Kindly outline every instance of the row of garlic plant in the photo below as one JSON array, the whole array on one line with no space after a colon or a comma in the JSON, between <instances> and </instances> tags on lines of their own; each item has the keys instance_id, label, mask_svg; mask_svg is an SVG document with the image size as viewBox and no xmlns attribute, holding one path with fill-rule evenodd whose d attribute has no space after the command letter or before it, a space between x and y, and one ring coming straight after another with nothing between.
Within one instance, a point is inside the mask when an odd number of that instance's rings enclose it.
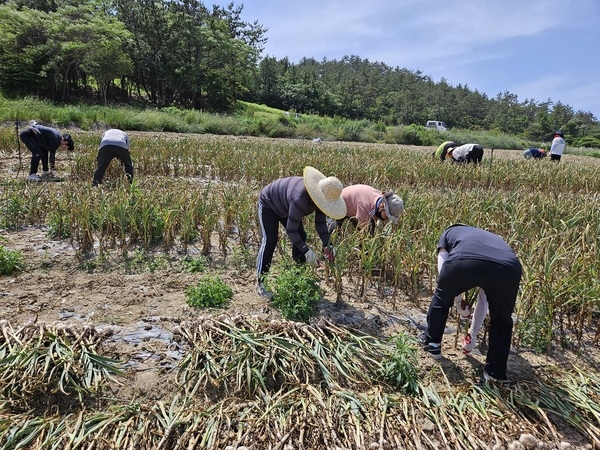
<instances>
[{"instance_id":1,"label":"row of garlic plant","mask_svg":"<svg viewBox=\"0 0 600 450\"><path fill-rule=\"evenodd\" d=\"M342 299L346 288L364 292L367 283L376 282L382 295L392 286L392 307L397 293L410 295L417 301L423 287L432 288L436 273L435 248L439 234L449 224L460 222L484 228L502 235L517 252L525 268L519 305L518 341L545 351L557 336L579 345L591 336L596 343L600 335L597 323L599 288L598 284L599 252L597 239L600 229L600 164L589 157L555 164L548 161L528 161L488 151L481 167L440 164L426 150L361 144L318 144L309 142L209 136L141 135L132 136L137 181L130 191L121 181L113 182L113 188L99 191L88 184L96 152L92 138L63 164L70 164L71 176L62 185L25 185L16 181L6 183L1 198L5 228L31 224L48 224L54 236L72 239L83 256L96 249L101 253L118 247L125 255L131 247L160 245L166 248L199 246L206 255L213 251L214 235L218 236L218 252L225 255L237 248L249 255L255 252L260 237L257 231L255 205L260 187L278 177L301 174L304 165L313 165L327 174L335 174L345 183L367 183L385 190L393 189L402 196L407 207L398 226L384 225L375 236L349 232L337 238L338 256L329 273L338 299ZM114 163L106 177L109 182L122 176L122 169ZM309 217L307 227L313 245L318 246Z\"/></svg>"}]
</instances>

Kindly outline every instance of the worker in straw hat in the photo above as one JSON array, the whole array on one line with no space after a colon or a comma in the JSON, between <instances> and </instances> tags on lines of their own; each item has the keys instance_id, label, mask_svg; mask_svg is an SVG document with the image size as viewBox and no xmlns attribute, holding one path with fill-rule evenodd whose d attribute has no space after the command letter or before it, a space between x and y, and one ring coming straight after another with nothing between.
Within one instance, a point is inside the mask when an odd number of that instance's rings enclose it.
<instances>
[{"instance_id":1,"label":"worker in straw hat","mask_svg":"<svg viewBox=\"0 0 600 450\"><path fill-rule=\"evenodd\" d=\"M434 157L439 159L442 162L446 161L445 160L446 154L449 148L453 148L458 147L458 144L452 141L446 141L439 145L439 146L433 154Z\"/></svg>"},{"instance_id":2,"label":"worker in straw hat","mask_svg":"<svg viewBox=\"0 0 600 450\"><path fill-rule=\"evenodd\" d=\"M392 191L388 192L383 192L373 187L363 184L357 184L345 187L342 191L342 197L345 202L347 210L345 217L335 222L331 221L330 226L331 229L341 226L344 221L348 219L356 226L360 229L368 228L372 236L374 233L377 220L397 223L400 216L404 209L404 204L402 199Z\"/></svg>"},{"instance_id":3,"label":"worker in straw hat","mask_svg":"<svg viewBox=\"0 0 600 450\"><path fill-rule=\"evenodd\" d=\"M278 240L279 224L283 225L292 244L292 256L295 261L317 265L317 257L315 253L306 243L307 235L302 222L303 218L315 212L315 227L323 244L323 249L327 251L329 245L330 235L327 225L327 216L336 219L342 219L346 214L346 205L341 195L343 186L340 180L335 177L327 177L314 167L306 166L303 172L303 176L294 176L277 179L263 188L259 194L258 207L258 215L262 236L257 259L257 281L256 290L259 295L271 299L274 294L265 288L263 281L265 276L269 270Z\"/></svg>"}]
</instances>

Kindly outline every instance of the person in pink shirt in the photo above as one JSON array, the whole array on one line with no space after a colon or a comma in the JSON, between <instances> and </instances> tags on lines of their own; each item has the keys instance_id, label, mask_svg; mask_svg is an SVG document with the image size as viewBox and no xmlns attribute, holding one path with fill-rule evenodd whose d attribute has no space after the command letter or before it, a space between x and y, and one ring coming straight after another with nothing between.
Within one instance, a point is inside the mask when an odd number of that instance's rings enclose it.
<instances>
[{"instance_id":1,"label":"person in pink shirt","mask_svg":"<svg viewBox=\"0 0 600 450\"><path fill-rule=\"evenodd\" d=\"M344 188L341 195L345 202L346 206L346 217L338 221L334 225L339 227L345 219L350 219L353 224L361 229L368 227L371 234L374 234L375 226L377 220L390 221L396 224L404 208L403 200L398 195L391 191L386 193L365 184L355 184Z\"/></svg>"}]
</instances>

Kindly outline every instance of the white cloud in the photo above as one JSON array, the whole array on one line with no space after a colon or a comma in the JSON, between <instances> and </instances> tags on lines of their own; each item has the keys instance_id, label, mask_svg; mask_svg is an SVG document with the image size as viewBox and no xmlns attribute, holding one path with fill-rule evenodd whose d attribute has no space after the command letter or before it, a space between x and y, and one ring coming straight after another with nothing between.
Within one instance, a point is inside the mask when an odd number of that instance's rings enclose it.
<instances>
[{"instance_id":1,"label":"white cloud","mask_svg":"<svg viewBox=\"0 0 600 450\"><path fill-rule=\"evenodd\" d=\"M288 57L294 63L305 57L335 59L351 55L415 71L420 70L437 81L444 76L452 85L463 84L493 97L500 92L509 91L517 94L521 100L533 98L538 101L559 100L575 108L600 113L600 101L593 98L600 93L599 60L595 46L600 40L600 2L596 0L514 0L494 1L448 0L444 2L424 2L420 0L348 0L306 0L302 2L290 2L278 0L254 0L244 6L243 18L251 22L256 20L268 29L265 54L279 58ZM226 6L230 0L222 0L215 3ZM581 72L596 73L595 77Z\"/></svg>"}]
</instances>

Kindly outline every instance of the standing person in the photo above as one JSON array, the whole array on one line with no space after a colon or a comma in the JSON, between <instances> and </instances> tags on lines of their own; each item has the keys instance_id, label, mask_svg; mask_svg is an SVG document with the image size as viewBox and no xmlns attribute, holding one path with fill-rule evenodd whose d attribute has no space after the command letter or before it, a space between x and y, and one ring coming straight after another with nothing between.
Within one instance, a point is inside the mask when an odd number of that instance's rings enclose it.
<instances>
[{"instance_id":1,"label":"standing person","mask_svg":"<svg viewBox=\"0 0 600 450\"><path fill-rule=\"evenodd\" d=\"M97 186L102 183L104 175L111 161L116 158L121 162L125 169L126 176L130 183L133 181L134 173L134 169L130 154L129 145L129 138L127 134L121 130L117 129L109 129L103 133L97 158L97 165L93 174L92 185Z\"/></svg>"},{"instance_id":2,"label":"standing person","mask_svg":"<svg viewBox=\"0 0 600 450\"><path fill-rule=\"evenodd\" d=\"M54 172L56 152L58 148L71 150L74 150L74 143L70 134L62 134L56 129L38 124L32 120L29 127L20 133L19 138L32 153L30 164L30 170L26 181L40 181L52 179L56 176ZM37 174L40 161L42 162L42 172L41 177Z\"/></svg>"},{"instance_id":3,"label":"standing person","mask_svg":"<svg viewBox=\"0 0 600 450\"><path fill-rule=\"evenodd\" d=\"M478 286L486 292L490 316L490 324L488 350L483 375L484 380L507 380L507 362L511 344L513 323L512 316L519 288L523 267L514 252L500 236L484 230L462 224L455 224L445 229L438 241L438 255L444 260L427 315L427 329L420 338L423 348L435 359L441 359L441 343L450 308L453 304L456 296Z\"/></svg>"},{"instance_id":4,"label":"standing person","mask_svg":"<svg viewBox=\"0 0 600 450\"><path fill-rule=\"evenodd\" d=\"M468 163L472 162L476 164L480 163L483 157L484 151L483 147L478 144L466 144L456 147L451 147L447 149L446 155L446 159L450 159L454 162L459 163Z\"/></svg>"},{"instance_id":5,"label":"standing person","mask_svg":"<svg viewBox=\"0 0 600 450\"><path fill-rule=\"evenodd\" d=\"M545 157L546 155L546 150L542 148L529 148L523 152L523 156L527 159L541 159Z\"/></svg>"},{"instance_id":6,"label":"standing person","mask_svg":"<svg viewBox=\"0 0 600 450\"><path fill-rule=\"evenodd\" d=\"M564 134L560 131L556 131L553 136L553 139L551 144L550 153L550 160L552 161L559 162L563 153L565 149L566 143L564 139Z\"/></svg>"},{"instance_id":7,"label":"standing person","mask_svg":"<svg viewBox=\"0 0 600 450\"><path fill-rule=\"evenodd\" d=\"M257 279L256 290L259 295L271 299L274 294L265 288L263 281L270 268L274 251L277 245L279 224L283 225L292 244L292 256L295 261L317 265L317 257L315 253L306 243L307 236L302 222L303 218L315 212L315 228L321 239L324 252L331 258L329 247L330 234L327 224L326 218L341 219L346 216L346 205L341 195L343 184L335 177L327 177L314 167L306 166L303 172L303 177L295 176L278 179L264 187L260 192L257 208L262 237L257 258Z\"/></svg>"},{"instance_id":8,"label":"standing person","mask_svg":"<svg viewBox=\"0 0 600 450\"><path fill-rule=\"evenodd\" d=\"M394 223L398 222L399 215L403 212L404 208L403 200L396 194L390 191L385 193L368 185L362 184L355 184L344 188L341 195L346 205L346 216L342 219L338 220L336 225L340 227L344 220L349 219L356 226L361 229L369 226L369 232L373 235L375 230L376 220L380 220L385 221L389 220Z\"/></svg>"},{"instance_id":9,"label":"standing person","mask_svg":"<svg viewBox=\"0 0 600 450\"><path fill-rule=\"evenodd\" d=\"M452 141L445 141L438 147L434 154L435 157L440 159L440 161L444 162L445 160L446 154L449 148L453 148L458 146L458 144Z\"/></svg>"}]
</instances>

